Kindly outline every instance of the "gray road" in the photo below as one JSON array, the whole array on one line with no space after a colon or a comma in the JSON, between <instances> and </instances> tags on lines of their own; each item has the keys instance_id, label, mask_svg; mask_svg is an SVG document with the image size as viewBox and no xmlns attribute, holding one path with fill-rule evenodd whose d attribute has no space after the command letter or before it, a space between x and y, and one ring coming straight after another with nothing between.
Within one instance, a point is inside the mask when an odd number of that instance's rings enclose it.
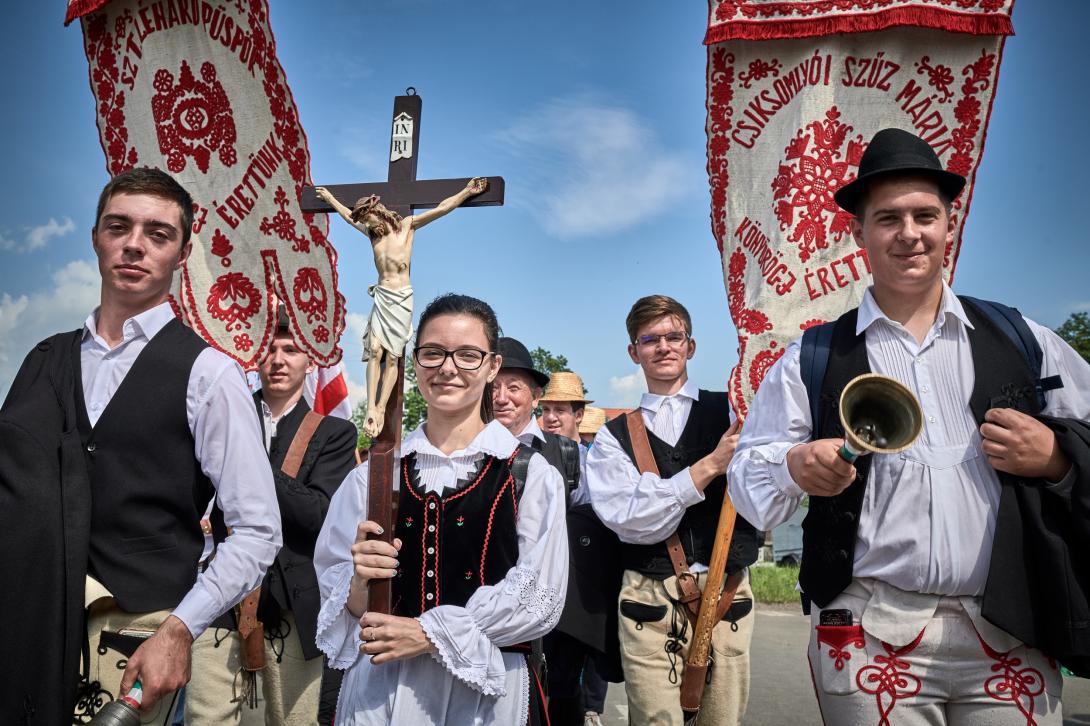
<instances>
[{"instance_id":1,"label":"gray road","mask_svg":"<svg viewBox=\"0 0 1090 726\"><path fill-rule=\"evenodd\" d=\"M808 621L795 606L779 609L764 608L758 611L752 653L752 683L750 699L744 726L806 726L821 723L804 654L808 635ZM1090 679L1064 679L1064 726L1090 726ZM628 720L623 685L610 685L603 722L609 726L624 726Z\"/></svg>"}]
</instances>

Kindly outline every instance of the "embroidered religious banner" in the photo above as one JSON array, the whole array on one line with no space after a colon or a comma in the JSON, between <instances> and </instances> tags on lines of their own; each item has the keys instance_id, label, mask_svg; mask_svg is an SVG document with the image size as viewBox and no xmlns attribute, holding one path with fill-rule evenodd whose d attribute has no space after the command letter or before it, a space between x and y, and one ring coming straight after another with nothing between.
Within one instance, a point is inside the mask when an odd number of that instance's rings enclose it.
<instances>
[{"instance_id":1,"label":"embroidered religious banner","mask_svg":"<svg viewBox=\"0 0 1090 726\"><path fill-rule=\"evenodd\" d=\"M871 136L882 127L899 127L919 135L932 145L946 169L968 177L966 189L954 203L955 235L943 258L947 281L952 280L985 137L1005 37L1011 33L1011 0L822 0L783 2L768 0L711 0L707 37L707 148L713 234L721 253L729 308L739 336L739 359L728 382L732 403L742 415L768 369L806 328L833 319L858 304L870 282L869 261L850 235L850 216L835 205L834 192L855 178L859 160Z\"/></svg>"},{"instance_id":2,"label":"embroidered religious banner","mask_svg":"<svg viewBox=\"0 0 1090 726\"><path fill-rule=\"evenodd\" d=\"M194 197L193 252L176 278L172 300L176 313L206 340L250 369L256 366L268 349L276 324L274 296L286 305L296 341L320 364L331 365L340 360L339 340L345 321L344 300L337 287L336 252L327 238L328 217L300 211L299 190L309 182L309 152L293 99L276 52L266 0L69 0L66 22L80 17L102 144L110 175L138 166L154 166L170 172Z\"/></svg>"}]
</instances>

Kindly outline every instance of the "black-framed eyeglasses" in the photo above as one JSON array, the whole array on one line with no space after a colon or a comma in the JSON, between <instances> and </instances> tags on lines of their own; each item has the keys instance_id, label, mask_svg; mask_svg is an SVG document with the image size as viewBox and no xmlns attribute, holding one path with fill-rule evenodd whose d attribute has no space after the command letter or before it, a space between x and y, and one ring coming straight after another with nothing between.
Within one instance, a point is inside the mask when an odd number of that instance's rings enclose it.
<instances>
[{"instance_id":1,"label":"black-framed eyeglasses","mask_svg":"<svg viewBox=\"0 0 1090 726\"><path fill-rule=\"evenodd\" d=\"M665 340L668 345L672 347L678 347L690 338L687 333L680 331L672 331L672 332L660 335L642 335L637 338L637 343L642 346L647 347L653 347L657 346L660 340Z\"/></svg>"},{"instance_id":2,"label":"black-framed eyeglasses","mask_svg":"<svg viewBox=\"0 0 1090 726\"><path fill-rule=\"evenodd\" d=\"M451 351L437 346L420 346L413 349L413 355L417 364L424 368L431 369L442 367L449 356L457 369L470 371L476 370L481 367L486 357L495 354L474 348L461 348Z\"/></svg>"}]
</instances>

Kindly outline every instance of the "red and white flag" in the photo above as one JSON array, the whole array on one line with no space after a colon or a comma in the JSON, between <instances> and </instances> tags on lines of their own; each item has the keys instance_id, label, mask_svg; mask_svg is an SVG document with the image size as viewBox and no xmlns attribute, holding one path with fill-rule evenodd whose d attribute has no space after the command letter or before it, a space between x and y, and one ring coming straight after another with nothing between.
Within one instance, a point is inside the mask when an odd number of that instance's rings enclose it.
<instances>
[{"instance_id":1,"label":"red and white flag","mask_svg":"<svg viewBox=\"0 0 1090 726\"><path fill-rule=\"evenodd\" d=\"M300 189L309 182L309 151L289 87L277 56L265 0L69 0L66 23L80 17L102 144L111 176L137 166L154 166L170 172L194 197L193 251L177 278L172 299L177 314L209 342L251 370L265 357L278 320L273 295L285 302L296 342L319 364L332 365L340 360L339 340L345 321L344 299L337 289L336 252L327 238L327 215L303 214L299 204Z\"/></svg>"},{"instance_id":2,"label":"red and white flag","mask_svg":"<svg viewBox=\"0 0 1090 726\"><path fill-rule=\"evenodd\" d=\"M318 367L307 375L304 386L304 395L312 410L320 414L336 416L351 421L352 409L351 402L349 398L346 378L344 373L343 362L331 367Z\"/></svg>"},{"instance_id":3,"label":"red and white flag","mask_svg":"<svg viewBox=\"0 0 1090 726\"><path fill-rule=\"evenodd\" d=\"M790 342L810 326L836 318L859 303L870 281L869 263L850 235L849 216L833 200L834 191L855 178L860 157L875 131L894 126L916 133L932 145L946 169L968 177L967 186L954 205L955 235L943 261L948 281L952 280L992 105L1005 36L1011 34L1011 0L710 0L707 37L707 130L712 229L722 256L729 308L739 336L739 361L731 373L729 387L733 406L742 415L765 374Z\"/></svg>"}]
</instances>

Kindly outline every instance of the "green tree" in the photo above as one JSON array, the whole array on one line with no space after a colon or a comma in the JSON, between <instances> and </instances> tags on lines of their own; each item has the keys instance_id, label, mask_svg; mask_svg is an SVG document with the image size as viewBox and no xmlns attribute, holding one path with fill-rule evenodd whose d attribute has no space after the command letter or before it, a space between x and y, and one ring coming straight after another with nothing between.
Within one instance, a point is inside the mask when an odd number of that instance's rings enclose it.
<instances>
[{"instance_id":1,"label":"green tree","mask_svg":"<svg viewBox=\"0 0 1090 726\"><path fill-rule=\"evenodd\" d=\"M356 426L358 434L356 448L359 450L365 450L370 448L372 441L370 437L363 431L363 425L366 414L367 402L365 399L359 401L353 410L351 417L351 422Z\"/></svg>"},{"instance_id":2,"label":"green tree","mask_svg":"<svg viewBox=\"0 0 1090 726\"><path fill-rule=\"evenodd\" d=\"M1060 327L1056 329L1056 333L1067 342L1080 355L1090 363L1090 313L1084 312L1078 312L1072 314Z\"/></svg>"},{"instance_id":3,"label":"green tree","mask_svg":"<svg viewBox=\"0 0 1090 726\"><path fill-rule=\"evenodd\" d=\"M408 360L405 371L403 408L403 432L407 433L416 429L426 418L427 405L417 386L417 381L414 366Z\"/></svg>"},{"instance_id":4,"label":"green tree","mask_svg":"<svg viewBox=\"0 0 1090 726\"><path fill-rule=\"evenodd\" d=\"M555 355L540 347L538 347L530 352L532 361L536 369L549 374L562 371L568 371L568 361L566 357L562 355Z\"/></svg>"}]
</instances>

